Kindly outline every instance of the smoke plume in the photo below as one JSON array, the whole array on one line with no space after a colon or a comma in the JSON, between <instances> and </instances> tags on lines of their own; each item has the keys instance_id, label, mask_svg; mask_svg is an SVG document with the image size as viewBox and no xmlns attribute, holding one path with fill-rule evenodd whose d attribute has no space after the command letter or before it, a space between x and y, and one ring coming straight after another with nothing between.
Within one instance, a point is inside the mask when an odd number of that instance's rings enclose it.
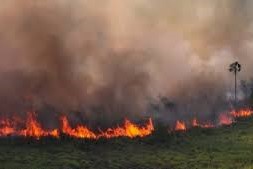
<instances>
[{"instance_id":1,"label":"smoke plume","mask_svg":"<svg viewBox=\"0 0 253 169\"><path fill-rule=\"evenodd\" d=\"M243 65L243 71L239 73L240 79L246 79L251 77L253 59L252 20L253 15L252 11L253 3L249 0L240 1L236 0L210 0L206 1L198 0L181 1L175 0L168 1L162 0L153 1L149 0L125 0L121 1L115 0L102 1L74 0L37 1L31 0L22 1L18 0L5 0L1 2L0 13L0 77L1 81L0 92L1 112L24 112L29 110L57 112L81 112L82 118L94 120L102 119L110 122L123 117L142 117L147 112L162 118L168 121L176 117L185 118L197 113L201 116L213 114L225 109L230 106L225 95L233 89L233 76L228 71L228 65L237 59ZM175 106L171 110L162 108L157 112L149 106L155 103L159 104L164 96Z\"/></svg>"}]
</instances>

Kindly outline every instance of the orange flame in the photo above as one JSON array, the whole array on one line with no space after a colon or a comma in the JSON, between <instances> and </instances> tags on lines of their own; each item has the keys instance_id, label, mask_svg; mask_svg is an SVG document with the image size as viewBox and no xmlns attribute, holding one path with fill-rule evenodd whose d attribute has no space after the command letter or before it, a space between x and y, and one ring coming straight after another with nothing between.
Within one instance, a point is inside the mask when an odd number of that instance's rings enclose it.
<instances>
[{"instance_id":1,"label":"orange flame","mask_svg":"<svg viewBox=\"0 0 253 169\"><path fill-rule=\"evenodd\" d=\"M66 116L64 116L61 118L62 124L62 132L67 135L77 138L82 138L95 139L97 138L96 134L95 134L85 126L79 125L74 129L70 127L68 120Z\"/></svg>"},{"instance_id":2,"label":"orange flame","mask_svg":"<svg viewBox=\"0 0 253 169\"><path fill-rule=\"evenodd\" d=\"M186 127L185 122L181 121L177 121L176 124L175 130L178 131L186 131Z\"/></svg>"},{"instance_id":3,"label":"orange flame","mask_svg":"<svg viewBox=\"0 0 253 169\"><path fill-rule=\"evenodd\" d=\"M22 136L29 137L33 137L38 139L41 137L50 136L55 137L59 137L59 133L57 129L55 129L51 131L45 131L41 126L39 122L37 121L35 113L28 113L28 115L25 126L25 129L19 130L15 128L17 124L15 123L18 123L14 120L13 120L12 124L9 119L5 119L0 122L1 123L0 134L1 137L11 135ZM17 117L13 118L15 119Z\"/></svg>"},{"instance_id":4,"label":"orange flame","mask_svg":"<svg viewBox=\"0 0 253 169\"><path fill-rule=\"evenodd\" d=\"M19 135L23 136L34 137L38 139L41 137L50 136L54 137L58 137L59 135L58 131L59 130L55 129L51 131L47 131L43 130L43 129L40 124L35 117L35 113L28 113L28 117L26 123L26 128L20 131L19 134Z\"/></svg>"},{"instance_id":5,"label":"orange flame","mask_svg":"<svg viewBox=\"0 0 253 169\"><path fill-rule=\"evenodd\" d=\"M126 118L124 125L124 127L120 127L114 128L115 129L110 128L100 134L99 137L111 138L120 137L128 137L132 138L137 137L144 137L149 135L154 131L154 127L151 118L150 118L148 122L144 127L140 127L132 123L128 120Z\"/></svg>"},{"instance_id":6,"label":"orange flame","mask_svg":"<svg viewBox=\"0 0 253 169\"><path fill-rule=\"evenodd\" d=\"M234 118L247 117L252 116L253 115L253 111L252 111L248 109L245 110L235 111L230 112L232 113L231 114Z\"/></svg>"},{"instance_id":7,"label":"orange flame","mask_svg":"<svg viewBox=\"0 0 253 169\"><path fill-rule=\"evenodd\" d=\"M152 134L154 130L152 119L150 118L147 123L142 126L137 125L126 119L123 125L113 128L109 128L103 131L96 133L88 128L88 127L84 125L80 125L80 124L75 127L71 127L68 120L66 116L60 118L61 125L61 129L45 130L36 118L36 113L28 113L26 121L23 123L22 119L17 118L19 117L14 116L10 119L6 118L0 119L0 137L12 136L16 136L31 137L38 139L49 136L51 137L58 138L60 137L60 132L71 137L83 139L115 138L120 137L127 137L131 138L138 137L144 137ZM209 122L201 123L198 122L197 118L192 119L192 127L208 128L212 128L216 127L220 125L229 125L233 123L236 118L243 117L248 117L253 115L252 111L248 109L248 110L233 111L229 113L224 113L219 116L217 126ZM186 131L187 129L185 121L177 120L174 130L177 131ZM25 126L22 130L20 126Z\"/></svg>"},{"instance_id":8,"label":"orange flame","mask_svg":"<svg viewBox=\"0 0 253 169\"><path fill-rule=\"evenodd\" d=\"M0 129L0 136L7 136L13 134L15 130L12 126L10 121L8 119L4 119L0 121L1 128Z\"/></svg>"},{"instance_id":9,"label":"orange flame","mask_svg":"<svg viewBox=\"0 0 253 169\"><path fill-rule=\"evenodd\" d=\"M16 136L33 137L37 139L39 139L42 137L50 136L52 137L59 138L61 132L71 137L79 138L84 139L97 139L103 137L103 138L126 137L132 138L137 137L144 137L149 135L154 131L154 127L151 119L147 122L145 126L140 127L126 119L124 124L123 127L111 128L108 129L97 134L92 131L87 127L84 125L77 125L77 127L73 128L70 125L68 120L66 116L60 117L62 125L61 129L54 129L50 131L44 130L39 122L37 121L35 113L28 113L28 114L24 129L17 129L17 125L16 122L11 123L10 120L6 119L0 121L0 136L3 137L11 135Z\"/></svg>"}]
</instances>

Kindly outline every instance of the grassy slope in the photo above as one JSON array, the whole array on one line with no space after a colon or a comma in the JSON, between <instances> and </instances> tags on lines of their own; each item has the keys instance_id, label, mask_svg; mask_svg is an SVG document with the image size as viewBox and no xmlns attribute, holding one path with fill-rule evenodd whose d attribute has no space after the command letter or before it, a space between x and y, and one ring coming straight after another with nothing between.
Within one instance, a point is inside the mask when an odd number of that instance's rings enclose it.
<instances>
[{"instance_id":1,"label":"grassy slope","mask_svg":"<svg viewBox=\"0 0 253 169\"><path fill-rule=\"evenodd\" d=\"M232 126L215 129L193 129L186 133L173 133L169 135L161 130L153 136L143 139L136 139L132 140L124 138L111 140L88 141L74 140L70 140L67 138L60 140L52 140L46 139L38 141L31 141L10 138L4 140L0 140L0 169L4 168L9 169L54 169L67 168L65 169L80 168L105 169L113 168L117 169L121 168L146 169L193 169L197 168L201 169L206 168L237 169L253 169L253 118L246 120L242 120L238 123Z\"/></svg>"}]
</instances>

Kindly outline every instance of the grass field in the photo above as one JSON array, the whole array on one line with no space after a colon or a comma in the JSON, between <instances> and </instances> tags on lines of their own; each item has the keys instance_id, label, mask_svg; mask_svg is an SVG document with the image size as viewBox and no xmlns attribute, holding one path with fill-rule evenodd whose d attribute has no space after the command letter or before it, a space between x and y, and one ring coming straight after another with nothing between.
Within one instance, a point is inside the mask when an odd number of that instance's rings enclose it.
<instances>
[{"instance_id":1,"label":"grass field","mask_svg":"<svg viewBox=\"0 0 253 169\"><path fill-rule=\"evenodd\" d=\"M60 140L46 138L38 141L34 140L12 138L0 139L0 169L253 169L253 118L240 121L232 126L223 127L216 129L192 129L185 133L180 132L168 134L166 130L162 129L158 129L154 135L143 139L138 138L133 140L124 138L109 140L87 141L89 140L76 140L64 137Z\"/></svg>"}]
</instances>

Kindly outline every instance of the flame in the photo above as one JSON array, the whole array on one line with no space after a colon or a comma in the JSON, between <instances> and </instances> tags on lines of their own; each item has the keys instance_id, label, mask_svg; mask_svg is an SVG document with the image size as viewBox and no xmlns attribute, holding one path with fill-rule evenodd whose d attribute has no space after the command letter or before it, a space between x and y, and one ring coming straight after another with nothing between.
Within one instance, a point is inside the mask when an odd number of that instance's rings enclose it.
<instances>
[{"instance_id":1,"label":"flame","mask_svg":"<svg viewBox=\"0 0 253 169\"><path fill-rule=\"evenodd\" d=\"M38 137L46 136L47 134L41 127L41 126L37 121L35 118L35 114L33 113L29 113L28 116L28 118L26 122L26 128L20 132L20 135L26 136L40 138Z\"/></svg>"},{"instance_id":2,"label":"flame","mask_svg":"<svg viewBox=\"0 0 253 169\"><path fill-rule=\"evenodd\" d=\"M42 128L40 123L38 122L36 118L36 114L32 112L33 113L28 113L28 116L25 125L25 129L19 130L16 129L17 124L16 120L13 120L12 124L9 119L5 119L0 122L1 126L0 131L0 136L5 136L12 135L28 137L33 137L38 139L41 137L50 136L55 137L59 137L59 133L57 129L55 129L51 131L46 131ZM15 119L17 119L17 117L12 118Z\"/></svg>"},{"instance_id":3,"label":"flame","mask_svg":"<svg viewBox=\"0 0 253 169\"><path fill-rule=\"evenodd\" d=\"M13 134L15 130L12 126L10 120L6 119L4 119L0 121L0 127L1 125L0 132L0 136L7 136L12 134L12 132Z\"/></svg>"},{"instance_id":4,"label":"flame","mask_svg":"<svg viewBox=\"0 0 253 169\"><path fill-rule=\"evenodd\" d=\"M154 130L154 128L151 117L149 120L144 126L138 126L130 121L126 119L123 127L110 128L106 130L99 133L95 133L88 128L84 125L78 125L74 128L71 127L68 120L66 116L62 116L60 119L62 125L61 129L54 129L50 131L44 130L39 122L37 121L35 113L28 113L24 129L17 129L18 124L15 120L12 122L6 118L0 121L0 136L3 137L11 135L15 136L32 137L38 139L42 137L51 136L49 137L59 138L60 134L61 133L65 134L71 137L83 139L97 139L102 138L127 137L131 138L138 137L144 137L150 135ZM16 117L12 118L16 120Z\"/></svg>"},{"instance_id":5,"label":"flame","mask_svg":"<svg viewBox=\"0 0 253 169\"><path fill-rule=\"evenodd\" d=\"M233 123L233 121L232 117L227 114L221 114L219 117L219 124L222 125L229 125Z\"/></svg>"},{"instance_id":6,"label":"flame","mask_svg":"<svg viewBox=\"0 0 253 169\"><path fill-rule=\"evenodd\" d=\"M137 137L144 137L150 135L154 131L154 127L151 118L149 120L147 124L143 127L139 127L135 124L126 119L123 127L110 128L103 132L102 130L101 133L97 134L92 131L87 127L83 125L79 125L75 128L71 128L71 127L68 120L66 116L64 116L61 118L62 126L62 132L67 135L72 137L79 138L93 139L104 138L126 137L132 138Z\"/></svg>"},{"instance_id":7,"label":"flame","mask_svg":"<svg viewBox=\"0 0 253 169\"><path fill-rule=\"evenodd\" d=\"M202 128L214 128L215 126L215 125L210 123L209 121L208 123L202 124L199 126Z\"/></svg>"},{"instance_id":8,"label":"flame","mask_svg":"<svg viewBox=\"0 0 253 169\"><path fill-rule=\"evenodd\" d=\"M108 139L112 138L123 137L133 138L138 137L144 137L152 134L154 130L154 126L151 118L142 126L133 123L129 120L125 118L123 125L112 128L109 128L103 131L95 132L90 129L86 126L80 124L75 127L71 126L66 116L62 116L60 119L61 124L61 128L58 128L50 130L45 130L37 119L36 117L36 113L32 112L27 114L26 120L24 121L16 116L11 117L11 119L5 118L0 118L0 137L15 136L30 137L38 139L42 137L48 137L60 138L60 132L70 137L85 139L95 139L104 138ZM237 111L232 111L229 113L224 113L220 114L219 118L217 123L203 122L200 123L197 118L193 118L191 127L212 128L216 127L220 125L229 125L233 123L236 118L243 117L248 117L253 115L252 111L248 109ZM185 131L189 129L186 126L186 122L178 120L175 126L174 131ZM23 128L20 127L23 126Z\"/></svg>"},{"instance_id":9,"label":"flame","mask_svg":"<svg viewBox=\"0 0 253 169\"><path fill-rule=\"evenodd\" d=\"M221 125L228 125L232 124L235 120L235 118L245 117L249 117L253 115L253 112L249 109L241 109L243 110L235 111L236 110L229 112L231 113L224 113L220 114L218 121L218 124ZM212 128L217 127L213 124L209 123L199 124L198 120L195 117L192 121L192 127L208 128Z\"/></svg>"},{"instance_id":10,"label":"flame","mask_svg":"<svg viewBox=\"0 0 253 169\"><path fill-rule=\"evenodd\" d=\"M118 137L128 137L132 138L137 137L144 137L149 135L154 131L154 127L151 118L150 118L146 125L144 127L140 127L134 124L128 120L126 118L124 125L124 127L120 127L114 128L115 129L110 128L100 134L99 137L111 138Z\"/></svg>"},{"instance_id":11,"label":"flame","mask_svg":"<svg viewBox=\"0 0 253 169\"><path fill-rule=\"evenodd\" d=\"M192 121L192 127L208 128L213 128L216 126L214 125L209 122L204 123L200 124L197 119L198 118L194 118Z\"/></svg>"},{"instance_id":12,"label":"flame","mask_svg":"<svg viewBox=\"0 0 253 169\"><path fill-rule=\"evenodd\" d=\"M70 136L77 138L82 138L95 139L97 138L96 134L95 134L85 126L79 125L75 128L74 129L70 127L69 122L66 116L64 116L61 118L62 124L62 132L67 135Z\"/></svg>"},{"instance_id":13,"label":"flame","mask_svg":"<svg viewBox=\"0 0 253 169\"><path fill-rule=\"evenodd\" d=\"M54 129L47 134L52 137L59 138L60 134L58 129Z\"/></svg>"},{"instance_id":14,"label":"flame","mask_svg":"<svg viewBox=\"0 0 253 169\"><path fill-rule=\"evenodd\" d=\"M196 118L195 117L192 121L192 126L195 127L199 127L199 126L198 122Z\"/></svg>"},{"instance_id":15,"label":"flame","mask_svg":"<svg viewBox=\"0 0 253 169\"><path fill-rule=\"evenodd\" d=\"M235 111L235 110L231 112L231 115L235 118L245 117L249 117L253 115L253 111L249 110L250 109L247 109L243 110Z\"/></svg>"},{"instance_id":16,"label":"flame","mask_svg":"<svg viewBox=\"0 0 253 169\"><path fill-rule=\"evenodd\" d=\"M50 136L54 137L58 137L59 135L58 131L59 130L55 129L51 131L46 131L42 128L40 123L37 120L35 116L37 115L33 112L34 113L28 113L28 117L26 123L26 128L20 131L18 135L29 137L34 137L38 139L41 137Z\"/></svg>"},{"instance_id":17,"label":"flame","mask_svg":"<svg viewBox=\"0 0 253 169\"><path fill-rule=\"evenodd\" d=\"M103 132L102 130L101 133L97 134L96 134L89 129L85 126L81 125L79 125L75 128L71 128L69 124L68 120L66 116L64 116L61 118L62 124L62 132L67 135L77 138L97 139L100 138L107 138L126 137L132 138L137 137L144 137L150 135L154 130L153 124L151 119L149 119L148 123L143 127L139 127L135 124L126 119L123 127L110 128Z\"/></svg>"},{"instance_id":18,"label":"flame","mask_svg":"<svg viewBox=\"0 0 253 169\"><path fill-rule=\"evenodd\" d=\"M175 131L186 131L186 127L185 122L181 121L177 120L179 121L176 121L176 124Z\"/></svg>"}]
</instances>

